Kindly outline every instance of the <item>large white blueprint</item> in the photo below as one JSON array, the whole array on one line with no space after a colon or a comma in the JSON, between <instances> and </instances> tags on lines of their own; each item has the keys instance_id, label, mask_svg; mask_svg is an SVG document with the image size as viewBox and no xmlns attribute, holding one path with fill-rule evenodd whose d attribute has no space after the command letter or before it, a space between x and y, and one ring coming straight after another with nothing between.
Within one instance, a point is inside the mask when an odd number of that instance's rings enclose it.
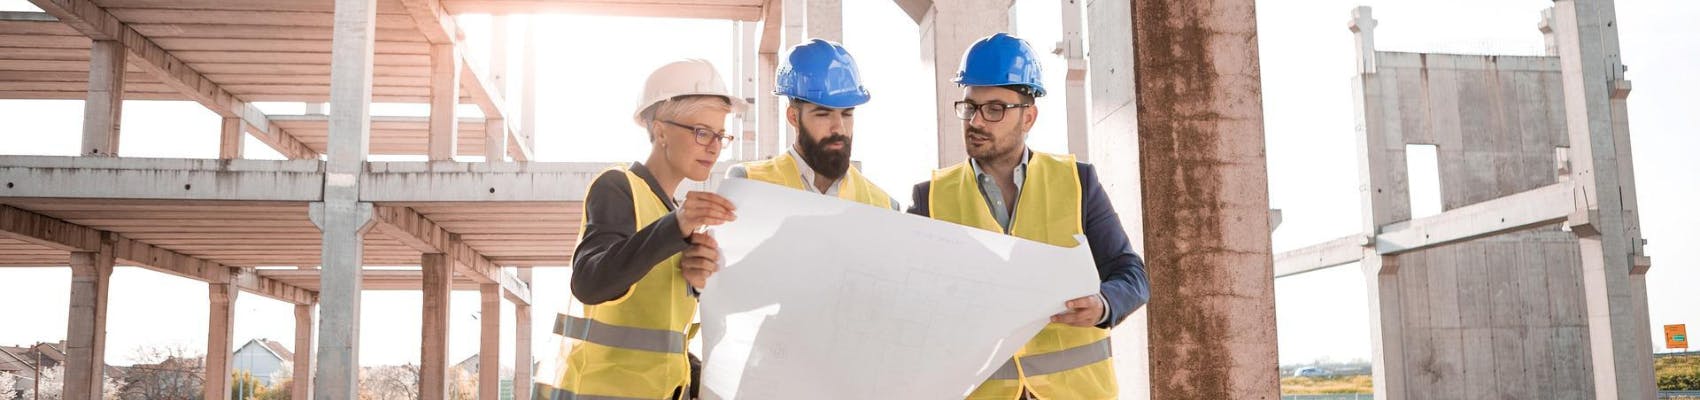
<instances>
[{"instance_id":1,"label":"large white blueprint","mask_svg":"<svg viewBox=\"0 0 1700 400\"><path fill-rule=\"evenodd\" d=\"M729 179L717 191L736 205L737 220L714 229L726 265L710 279L700 299L704 360L702 396L711 399L960 399L994 372L1049 321L1049 316L1064 311L1064 301L1097 293L1099 280L1087 245L1064 248L748 180Z\"/></svg>"}]
</instances>

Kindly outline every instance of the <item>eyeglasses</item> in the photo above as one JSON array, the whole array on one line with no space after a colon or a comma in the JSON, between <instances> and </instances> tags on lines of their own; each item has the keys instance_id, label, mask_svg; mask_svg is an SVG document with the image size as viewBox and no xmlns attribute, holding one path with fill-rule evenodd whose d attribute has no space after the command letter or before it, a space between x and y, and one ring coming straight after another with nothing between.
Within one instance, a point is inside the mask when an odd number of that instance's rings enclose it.
<instances>
[{"instance_id":1,"label":"eyeglasses","mask_svg":"<svg viewBox=\"0 0 1700 400\"><path fill-rule=\"evenodd\" d=\"M1002 120L1009 109L1031 107L1033 104L1015 104L997 103L977 104L967 101L958 101L954 103L954 109L957 117L966 121L972 119L976 113L980 114L986 122L998 122Z\"/></svg>"},{"instance_id":2,"label":"eyeglasses","mask_svg":"<svg viewBox=\"0 0 1700 400\"><path fill-rule=\"evenodd\" d=\"M729 146L735 138L734 136L710 130L706 128L692 126L669 120L662 120L660 121L671 125L689 130L694 134L695 140L699 145L708 146L716 142L720 143L722 147Z\"/></svg>"}]
</instances>

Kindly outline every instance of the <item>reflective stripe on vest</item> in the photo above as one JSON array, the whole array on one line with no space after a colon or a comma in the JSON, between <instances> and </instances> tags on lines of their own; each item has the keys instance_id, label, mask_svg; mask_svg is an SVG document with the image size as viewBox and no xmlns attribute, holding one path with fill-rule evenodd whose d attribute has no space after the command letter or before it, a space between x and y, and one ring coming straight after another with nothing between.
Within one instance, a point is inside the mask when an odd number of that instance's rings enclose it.
<instances>
[{"instance_id":1,"label":"reflective stripe on vest","mask_svg":"<svg viewBox=\"0 0 1700 400\"><path fill-rule=\"evenodd\" d=\"M672 331L637 328L605 324L592 320L563 314L559 314L554 329L555 334L606 346L664 353L684 353L687 339L684 333Z\"/></svg>"},{"instance_id":2,"label":"reflective stripe on vest","mask_svg":"<svg viewBox=\"0 0 1700 400\"><path fill-rule=\"evenodd\" d=\"M817 193L816 189L806 187L801 178L801 172L795 159L787 152L770 159L743 163L747 175L750 179ZM844 199L886 209L891 209L891 196L865 178L853 165L846 172L839 185L838 197Z\"/></svg>"},{"instance_id":3,"label":"reflective stripe on vest","mask_svg":"<svg viewBox=\"0 0 1700 400\"><path fill-rule=\"evenodd\" d=\"M1056 373L1082 367L1111 358L1112 354L1111 344L1108 337L1088 345L1075 347L1056 352L1021 357L1019 369L1013 358L1000 367L989 379L1019 379L1023 371L1029 377Z\"/></svg>"},{"instance_id":4,"label":"reflective stripe on vest","mask_svg":"<svg viewBox=\"0 0 1700 400\"><path fill-rule=\"evenodd\" d=\"M627 397L588 395L581 395L562 389L556 388L547 384L541 383L534 383L532 399L535 400L653 400L651 399L646 399Z\"/></svg>"}]
</instances>

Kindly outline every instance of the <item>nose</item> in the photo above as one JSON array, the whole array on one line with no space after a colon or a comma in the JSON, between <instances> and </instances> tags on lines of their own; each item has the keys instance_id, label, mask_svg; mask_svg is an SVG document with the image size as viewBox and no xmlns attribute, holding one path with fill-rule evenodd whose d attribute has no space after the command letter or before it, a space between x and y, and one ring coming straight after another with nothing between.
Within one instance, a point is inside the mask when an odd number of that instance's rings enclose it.
<instances>
[{"instance_id":1,"label":"nose","mask_svg":"<svg viewBox=\"0 0 1700 400\"><path fill-rule=\"evenodd\" d=\"M977 129L984 131L986 126L991 122L985 120L985 114L976 110L968 121L965 121L966 124Z\"/></svg>"}]
</instances>

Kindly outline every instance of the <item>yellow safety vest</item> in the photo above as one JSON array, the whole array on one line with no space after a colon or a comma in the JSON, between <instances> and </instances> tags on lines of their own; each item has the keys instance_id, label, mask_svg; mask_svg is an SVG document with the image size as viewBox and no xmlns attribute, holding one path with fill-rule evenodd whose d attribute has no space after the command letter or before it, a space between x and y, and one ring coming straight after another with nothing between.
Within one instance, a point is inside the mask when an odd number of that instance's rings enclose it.
<instances>
[{"instance_id":1,"label":"yellow safety vest","mask_svg":"<svg viewBox=\"0 0 1700 400\"><path fill-rule=\"evenodd\" d=\"M687 355L687 331L697 309L697 300L687 294L686 283L679 270L680 255L675 255L654 266L620 298L600 304L582 306L582 316L558 315L554 333L576 341L562 340L561 374L554 385L537 383L533 399L611 400L671 398L676 388L686 387L690 379ZM662 200L640 176L617 167L625 174L632 190L637 229L641 229L669 212Z\"/></svg>"},{"instance_id":2,"label":"yellow safety vest","mask_svg":"<svg viewBox=\"0 0 1700 400\"><path fill-rule=\"evenodd\" d=\"M1072 155L1056 155L1033 152L1026 171L1027 175L1017 203L1010 230L1005 232L997 222L987 205L972 167L966 162L934 172L930 185L929 201L932 218L1060 246L1077 246L1075 236L1083 232L1081 216L1081 186L1075 159ZM1040 399L1112 399L1117 397L1117 387L1111 356L1108 330L1051 323L1020 349L1015 356L970 395L969 399L1017 399L1024 389Z\"/></svg>"},{"instance_id":3,"label":"yellow safety vest","mask_svg":"<svg viewBox=\"0 0 1700 400\"><path fill-rule=\"evenodd\" d=\"M776 184L806 191L815 192L813 188L806 187L795 159L788 153L784 153L771 159L742 163L750 179ZM855 167L850 167L839 186L838 197L844 199L887 209L891 209L891 199L888 194L863 177Z\"/></svg>"}]
</instances>

